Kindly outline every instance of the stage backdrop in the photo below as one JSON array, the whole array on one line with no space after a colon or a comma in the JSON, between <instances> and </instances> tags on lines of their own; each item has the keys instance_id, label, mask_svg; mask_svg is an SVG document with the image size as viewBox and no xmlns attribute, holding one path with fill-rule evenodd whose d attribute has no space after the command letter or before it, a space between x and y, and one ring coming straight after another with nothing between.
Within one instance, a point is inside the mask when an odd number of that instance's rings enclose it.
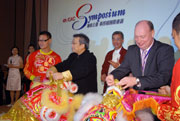
<instances>
[{"instance_id":1,"label":"stage backdrop","mask_svg":"<svg viewBox=\"0 0 180 121\"><path fill-rule=\"evenodd\" d=\"M100 80L100 74L102 66L105 56L107 52L113 49L111 38L113 31L122 31L124 34L124 43L123 45L126 49L129 45L134 44L133 36L134 38L134 28L136 23L141 20L151 20L154 24L156 35L155 33L155 38L163 42L170 44L174 47L176 58L179 58L178 54L177 49L174 45L174 43L171 35L172 21L179 11L180 13L180 0L49 0L48 25L48 30L52 33L53 37L53 41L51 46L53 50L57 52L61 56L64 61L72 51L71 52L72 35L78 33L85 33L90 39L90 50L94 53L97 58L98 80L98 92L102 94L102 84Z\"/></svg>"}]
</instances>

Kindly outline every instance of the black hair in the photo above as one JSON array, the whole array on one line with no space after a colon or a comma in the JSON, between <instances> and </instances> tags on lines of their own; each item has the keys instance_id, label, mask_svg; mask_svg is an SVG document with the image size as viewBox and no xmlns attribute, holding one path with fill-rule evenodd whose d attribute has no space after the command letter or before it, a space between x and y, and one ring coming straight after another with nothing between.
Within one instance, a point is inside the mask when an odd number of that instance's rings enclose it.
<instances>
[{"instance_id":1,"label":"black hair","mask_svg":"<svg viewBox=\"0 0 180 121\"><path fill-rule=\"evenodd\" d=\"M34 44L29 44L28 46L28 50L30 46L31 47L32 46L35 50L35 48Z\"/></svg>"},{"instance_id":2,"label":"black hair","mask_svg":"<svg viewBox=\"0 0 180 121\"><path fill-rule=\"evenodd\" d=\"M12 55L12 51L15 47L18 51L18 55L19 53L19 48L17 46L13 46L11 49L11 53Z\"/></svg>"},{"instance_id":3,"label":"black hair","mask_svg":"<svg viewBox=\"0 0 180 121\"><path fill-rule=\"evenodd\" d=\"M35 44L29 44L28 47L28 51L30 47L33 47L35 51L36 49L34 45ZM30 54L29 50L28 53L29 54Z\"/></svg>"},{"instance_id":4,"label":"black hair","mask_svg":"<svg viewBox=\"0 0 180 121\"><path fill-rule=\"evenodd\" d=\"M39 37L41 35L45 35L49 38L47 39L51 39L52 36L50 32L46 31L42 31L39 33Z\"/></svg>"},{"instance_id":5,"label":"black hair","mask_svg":"<svg viewBox=\"0 0 180 121\"><path fill-rule=\"evenodd\" d=\"M180 12L174 19L172 24L172 28L178 33L180 33Z\"/></svg>"},{"instance_id":6,"label":"black hair","mask_svg":"<svg viewBox=\"0 0 180 121\"><path fill-rule=\"evenodd\" d=\"M114 33L113 31L112 37L113 39L113 36L117 34L121 35L121 36L124 41L124 34L120 31L115 31Z\"/></svg>"}]
</instances>

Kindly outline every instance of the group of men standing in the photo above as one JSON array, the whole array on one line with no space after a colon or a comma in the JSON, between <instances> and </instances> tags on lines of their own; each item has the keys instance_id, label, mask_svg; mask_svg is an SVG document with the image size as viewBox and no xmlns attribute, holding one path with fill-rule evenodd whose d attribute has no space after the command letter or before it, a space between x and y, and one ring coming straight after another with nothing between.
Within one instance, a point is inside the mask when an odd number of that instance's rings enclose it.
<instances>
[{"instance_id":1,"label":"group of men standing","mask_svg":"<svg viewBox=\"0 0 180 121\"><path fill-rule=\"evenodd\" d=\"M60 56L58 54L51 50L50 45L52 41L50 32L44 31L39 34L39 38L38 42L41 49L34 52L30 55L26 64L24 70L25 75L32 81L31 87L34 87L42 83L48 83L48 77L51 75L48 73L51 73L54 79L57 80L61 80L63 79L68 81L72 81L77 84L79 89L77 93L85 94L89 92L97 92L97 75L96 62L96 58L93 53L90 53L88 49L89 47L89 39L86 35L82 34L75 34L73 38L72 45L72 51L73 51L66 60L62 61L61 60Z\"/></svg>"},{"instance_id":2,"label":"group of men standing","mask_svg":"<svg viewBox=\"0 0 180 121\"><path fill-rule=\"evenodd\" d=\"M151 21L144 20L138 22L135 27L134 34L134 39L137 44L129 46L127 50L122 47L124 41L124 37L123 33L119 31L115 31L112 35L112 42L114 49L108 52L105 58L105 60L102 66L101 79L104 83L104 93L107 87L107 83L110 86L114 84L114 79L120 80L119 84L125 89L132 87L138 90L146 90L157 91L161 86L169 84L171 79L172 71L174 63L174 53L173 48L169 45L160 42L154 39L154 29L153 25ZM97 92L97 79L96 58L93 53L88 50L89 46L89 38L84 34L74 34L72 42L72 52L66 60L62 61L61 60L60 56L50 49L50 45L52 41L50 32L44 31L40 33L38 42L41 49L36 51L30 55L24 70L26 76L33 82L45 82L48 80L47 78L50 68L54 68L58 71L52 74L54 79L63 79L74 82L79 86L78 93L85 94L89 92Z\"/></svg>"},{"instance_id":3,"label":"group of men standing","mask_svg":"<svg viewBox=\"0 0 180 121\"><path fill-rule=\"evenodd\" d=\"M171 79L172 71L174 64L174 51L172 46L162 43L154 39L154 34L155 34L153 25L151 21L150 21L145 20L138 22L135 27L134 34L134 39L136 43L137 44L129 46L125 57L123 61L120 66L110 73L106 78L106 82L107 82L109 86L114 85L114 79L117 79L121 81L117 84L123 87L123 90L127 88L132 87L138 90L157 91L161 86L169 84ZM131 72L131 76L127 75Z\"/></svg>"},{"instance_id":4,"label":"group of men standing","mask_svg":"<svg viewBox=\"0 0 180 121\"><path fill-rule=\"evenodd\" d=\"M167 44L158 41L154 39L155 32L154 27L151 21L146 20L142 20L137 23L134 30L134 39L136 44L129 46L127 50L123 48L124 37L123 33L119 31L115 31L112 35L112 42L114 49L108 52L105 58L105 60L102 66L101 79L104 83L104 92L106 91L107 85L110 86L115 85L114 79L120 80L118 84L124 89L133 88L137 90L155 91L158 92L158 89L166 85L171 85L171 80L172 72L174 64L174 52L173 47ZM85 94L89 92L97 92L97 75L96 58L93 53L89 52L89 38L84 34L74 34L72 42L72 52L67 59L62 62L60 56L50 49L50 45L52 41L50 32L45 31L40 33L38 42L41 49L36 51L30 55L27 63L24 70L26 76L33 82L46 83L48 76L52 75L55 80L64 80L71 81L77 84L79 89L77 93Z\"/></svg>"}]
</instances>

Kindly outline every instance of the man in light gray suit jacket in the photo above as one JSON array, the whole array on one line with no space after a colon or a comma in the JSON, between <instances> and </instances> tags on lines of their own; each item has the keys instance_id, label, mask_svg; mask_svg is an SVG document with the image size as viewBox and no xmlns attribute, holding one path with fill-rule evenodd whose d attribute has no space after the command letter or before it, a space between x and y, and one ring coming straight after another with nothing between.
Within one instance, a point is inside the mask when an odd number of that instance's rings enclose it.
<instances>
[{"instance_id":1,"label":"man in light gray suit jacket","mask_svg":"<svg viewBox=\"0 0 180 121\"><path fill-rule=\"evenodd\" d=\"M140 90L144 90L157 91L157 89L164 85L166 85L170 83L171 76L174 63L174 52L173 48L169 45L160 42L155 40L154 37L154 29L153 25L151 21L144 20L138 22L135 27L134 38L136 42L136 45L129 46L129 47L124 60L120 66L114 70L111 74L106 77L107 84L110 86L114 85L114 79L117 79L121 81L117 84L120 85L125 89L129 87L133 87L135 89ZM127 76L125 76L129 73L132 73L133 77ZM145 56L141 55L146 51Z\"/></svg>"}]
</instances>

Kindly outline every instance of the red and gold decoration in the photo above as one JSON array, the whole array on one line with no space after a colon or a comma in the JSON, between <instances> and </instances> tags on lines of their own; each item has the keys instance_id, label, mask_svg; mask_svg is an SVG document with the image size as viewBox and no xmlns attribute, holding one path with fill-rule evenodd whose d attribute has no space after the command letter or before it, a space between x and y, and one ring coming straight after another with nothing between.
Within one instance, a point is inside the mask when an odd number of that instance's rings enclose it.
<instances>
[{"instance_id":1,"label":"red and gold decoration","mask_svg":"<svg viewBox=\"0 0 180 121\"><path fill-rule=\"evenodd\" d=\"M7 120L26 121L72 121L76 110L79 108L81 101L83 97L82 95L72 95L78 90L77 85L71 82L56 81L52 79L51 80L49 85L45 84L42 84L33 88L20 98L10 110L9 112L0 117L0 120Z\"/></svg>"}]
</instances>

